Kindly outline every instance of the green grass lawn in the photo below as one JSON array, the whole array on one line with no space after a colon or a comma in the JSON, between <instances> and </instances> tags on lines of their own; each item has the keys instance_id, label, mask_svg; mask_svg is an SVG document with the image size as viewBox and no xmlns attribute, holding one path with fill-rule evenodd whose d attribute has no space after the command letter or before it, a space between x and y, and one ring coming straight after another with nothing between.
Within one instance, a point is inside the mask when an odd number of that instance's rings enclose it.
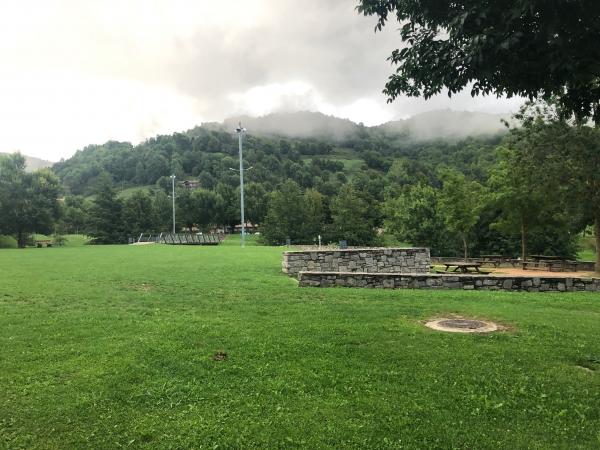
<instances>
[{"instance_id":1,"label":"green grass lawn","mask_svg":"<svg viewBox=\"0 0 600 450\"><path fill-rule=\"evenodd\" d=\"M577 259L581 261L595 261L596 259L596 252L588 249L589 250L582 250L578 252Z\"/></svg>"},{"instance_id":2,"label":"green grass lawn","mask_svg":"<svg viewBox=\"0 0 600 450\"><path fill-rule=\"evenodd\" d=\"M64 236L65 240L63 244L64 247L77 247L89 244L91 238L89 236L78 234L68 234ZM44 235L40 234L34 234L34 239L47 240L54 240L53 236Z\"/></svg>"},{"instance_id":3,"label":"green grass lawn","mask_svg":"<svg viewBox=\"0 0 600 450\"><path fill-rule=\"evenodd\" d=\"M219 247L165 246L90 246L0 251L0 449L45 449L356 448L567 449L600 447L600 295L591 293L549 294L486 292L298 288L294 280L281 274L281 248L251 246L241 250L235 237ZM508 331L486 335L465 335L436 332L422 327L423 319L449 314L496 320L510 327ZM217 351L228 354L224 361L212 359Z\"/></svg>"}]
</instances>

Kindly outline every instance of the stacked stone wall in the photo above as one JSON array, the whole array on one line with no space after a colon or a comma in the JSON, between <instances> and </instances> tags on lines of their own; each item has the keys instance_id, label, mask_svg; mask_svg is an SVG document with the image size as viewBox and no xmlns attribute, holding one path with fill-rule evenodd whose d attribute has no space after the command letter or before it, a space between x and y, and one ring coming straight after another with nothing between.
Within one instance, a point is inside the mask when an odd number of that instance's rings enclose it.
<instances>
[{"instance_id":1,"label":"stacked stone wall","mask_svg":"<svg viewBox=\"0 0 600 450\"><path fill-rule=\"evenodd\" d=\"M331 287L335 286L352 287L401 289L411 288L416 289L453 289L476 290L517 291L538 292L564 292L583 291L600 292L600 278L574 278L552 277L465 275L380 273L336 272L319 272L301 271L299 275L299 286L304 287Z\"/></svg>"},{"instance_id":2,"label":"stacked stone wall","mask_svg":"<svg viewBox=\"0 0 600 450\"><path fill-rule=\"evenodd\" d=\"M295 276L302 271L331 272L397 273L429 273L430 259L429 249L423 248L366 248L364 249L350 249L299 251L288 251L283 253L282 271L291 276Z\"/></svg>"}]
</instances>

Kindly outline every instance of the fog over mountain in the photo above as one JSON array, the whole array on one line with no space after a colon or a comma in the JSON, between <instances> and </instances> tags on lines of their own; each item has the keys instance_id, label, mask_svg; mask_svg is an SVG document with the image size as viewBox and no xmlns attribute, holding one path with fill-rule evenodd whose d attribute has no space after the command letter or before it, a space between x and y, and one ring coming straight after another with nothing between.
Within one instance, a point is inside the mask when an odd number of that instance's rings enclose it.
<instances>
[{"instance_id":1,"label":"fog over mountain","mask_svg":"<svg viewBox=\"0 0 600 450\"><path fill-rule=\"evenodd\" d=\"M227 119L222 124L212 123L203 124L203 126L226 131L235 129L240 121L250 134L276 135L290 137L324 137L335 140L343 139L354 135L364 128L380 131L385 135L391 136L402 135L409 140L422 141L439 139L456 140L471 136L493 135L506 132L506 128L502 121L510 118L509 114L492 114L477 112L445 110L434 111L422 113L403 120L391 121L374 127L365 127L350 120L313 112L275 113L259 117L240 116Z\"/></svg>"},{"instance_id":2,"label":"fog over mountain","mask_svg":"<svg viewBox=\"0 0 600 450\"><path fill-rule=\"evenodd\" d=\"M506 128L502 121L511 119L509 114L491 114L478 112L441 110L422 113L404 120L388 122L377 127L389 134L404 133L415 140L420 141L439 139L460 139L470 136L492 135L505 132Z\"/></svg>"}]
</instances>

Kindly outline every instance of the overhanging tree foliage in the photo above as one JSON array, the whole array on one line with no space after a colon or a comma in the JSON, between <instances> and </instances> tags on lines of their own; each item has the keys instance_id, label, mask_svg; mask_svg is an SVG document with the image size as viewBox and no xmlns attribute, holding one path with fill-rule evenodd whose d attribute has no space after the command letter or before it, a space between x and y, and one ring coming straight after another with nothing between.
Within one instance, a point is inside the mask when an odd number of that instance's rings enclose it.
<instances>
[{"instance_id":1,"label":"overhanging tree foliage","mask_svg":"<svg viewBox=\"0 0 600 450\"><path fill-rule=\"evenodd\" d=\"M471 85L471 95L489 94L548 99L554 95L567 114L574 114L579 120L591 117L598 123L600 118L600 47L593 44L600 41L600 3L596 0L516 0L494 1L468 0L360 0L358 11L365 15L374 15L378 17L376 29L380 30L393 15L401 25L400 34L404 46L393 51L389 59L398 69L388 80L384 92L391 101L400 95L431 97L447 88L449 96Z\"/></svg>"}]
</instances>

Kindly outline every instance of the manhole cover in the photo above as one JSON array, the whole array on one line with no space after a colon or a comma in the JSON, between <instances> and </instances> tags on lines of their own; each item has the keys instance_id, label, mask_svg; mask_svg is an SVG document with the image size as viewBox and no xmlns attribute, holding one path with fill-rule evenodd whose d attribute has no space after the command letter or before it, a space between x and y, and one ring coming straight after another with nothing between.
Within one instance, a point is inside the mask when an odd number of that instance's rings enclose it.
<instances>
[{"instance_id":1,"label":"manhole cover","mask_svg":"<svg viewBox=\"0 0 600 450\"><path fill-rule=\"evenodd\" d=\"M467 333L482 333L496 331L500 328L498 325L492 322L487 321L458 318L442 318L440 319L430 320L425 325L430 328L441 331Z\"/></svg>"},{"instance_id":2,"label":"manhole cover","mask_svg":"<svg viewBox=\"0 0 600 450\"><path fill-rule=\"evenodd\" d=\"M443 320L439 322L440 325L445 327L463 329L474 329L481 328L486 326L486 322L476 320L460 319L450 319L446 320Z\"/></svg>"}]
</instances>

